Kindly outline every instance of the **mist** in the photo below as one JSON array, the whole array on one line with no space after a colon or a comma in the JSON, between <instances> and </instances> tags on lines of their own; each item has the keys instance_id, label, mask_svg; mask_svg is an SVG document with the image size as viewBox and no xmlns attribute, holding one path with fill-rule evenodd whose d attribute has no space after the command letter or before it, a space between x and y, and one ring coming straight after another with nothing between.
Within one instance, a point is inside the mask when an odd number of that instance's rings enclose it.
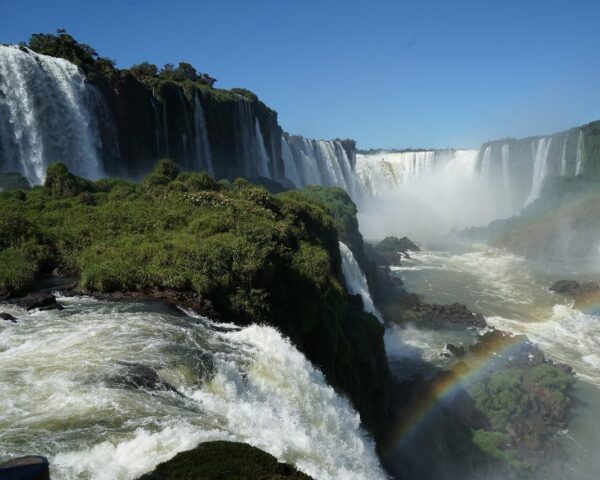
<instances>
[{"instance_id":1,"label":"mist","mask_svg":"<svg viewBox=\"0 0 600 480\"><path fill-rule=\"evenodd\" d=\"M479 166L479 152L475 150L379 154L387 164L387 172L376 172L370 163L374 161L364 156L356 161L364 177L370 176L373 183L377 182L379 190L375 191L374 195L362 198L358 203L361 229L367 238L378 239L391 235L407 235L417 242L430 242L439 240L452 232L475 226L484 226L493 220L508 215L510 203L502 189L490 188L491 179ZM387 183L374 177L387 175ZM376 160L381 165L381 157Z\"/></svg>"}]
</instances>

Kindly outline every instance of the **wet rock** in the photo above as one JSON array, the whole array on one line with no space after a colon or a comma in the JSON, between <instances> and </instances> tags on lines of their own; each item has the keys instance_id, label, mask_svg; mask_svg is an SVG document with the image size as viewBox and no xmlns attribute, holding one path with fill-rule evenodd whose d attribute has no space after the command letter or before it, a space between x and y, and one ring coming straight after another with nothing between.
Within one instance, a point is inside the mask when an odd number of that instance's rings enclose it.
<instances>
[{"instance_id":1,"label":"wet rock","mask_svg":"<svg viewBox=\"0 0 600 480\"><path fill-rule=\"evenodd\" d=\"M580 283L574 280L560 280L553 284L550 288L551 291L561 294L575 297L592 293L596 292L600 292L600 285L595 282L586 282Z\"/></svg>"},{"instance_id":2,"label":"wet rock","mask_svg":"<svg viewBox=\"0 0 600 480\"><path fill-rule=\"evenodd\" d=\"M16 304L27 310L39 309L44 310L61 309L63 308L56 303L56 298L53 294L49 293L33 293L15 300Z\"/></svg>"},{"instance_id":3,"label":"wet rock","mask_svg":"<svg viewBox=\"0 0 600 480\"><path fill-rule=\"evenodd\" d=\"M13 322L14 323L16 323L16 318L10 314L5 312L0 312L0 319Z\"/></svg>"},{"instance_id":4,"label":"wet rock","mask_svg":"<svg viewBox=\"0 0 600 480\"><path fill-rule=\"evenodd\" d=\"M556 293L565 294L570 294L578 290L580 286L579 282L572 280L561 280L554 283L550 288L550 290Z\"/></svg>"},{"instance_id":5,"label":"wet rock","mask_svg":"<svg viewBox=\"0 0 600 480\"><path fill-rule=\"evenodd\" d=\"M364 303L361 295L359 294L348 294L347 297L348 303L362 309L364 308Z\"/></svg>"},{"instance_id":6,"label":"wet rock","mask_svg":"<svg viewBox=\"0 0 600 480\"><path fill-rule=\"evenodd\" d=\"M149 390L165 390L176 391L176 389L167 383L161 380L157 372L151 367L146 365L126 362L120 363L125 367L125 371L123 375L112 379L112 383L121 386L129 388Z\"/></svg>"},{"instance_id":7,"label":"wet rock","mask_svg":"<svg viewBox=\"0 0 600 480\"><path fill-rule=\"evenodd\" d=\"M465 347L461 345L462 346L456 346L453 344L447 344L445 348L454 356L457 357L461 357L465 355Z\"/></svg>"},{"instance_id":8,"label":"wet rock","mask_svg":"<svg viewBox=\"0 0 600 480\"><path fill-rule=\"evenodd\" d=\"M220 316L213 306L211 301L193 292L181 292L172 290L156 289L148 289L141 291L127 291L99 292L86 289L74 285L63 290L70 295L88 295L103 300L133 302L159 302L176 309L180 307L191 310L199 314L207 316L214 320L218 320Z\"/></svg>"},{"instance_id":9,"label":"wet rock","mask_svg":"<svg viewBox=\"0 0 600 480\"><path fill-rule=\"evenodd\" d=\"M14 459L1 465L0 466L0 479L13 480L49 480L49 466L48 461L45 457L39 456L27 456Z\"/></svg>"},{"instance_id":10,"label":"wet rock","mask_svg":"<svg viewBox=\"0 0 600 480\"><path fill-rule=\"evenodd\" d=\"M449 305L418 303L412 307L412 313L416 316L418 325L432 328L453 327L465 327L486 328L486 323L484 317L479 313L471 312L465 305L454 303Z\"/></svg>"},{"instance_id":11,"label":"wet rock","mask_svg":"<svg viewBox=\"0 0 600 480\"><path fill-rule=\"evenodd\" d=\"M386 238L371 248L371 255L377 264L381 266L398 265L400 264L402 258L410 258L409 251L420 251L420 247L413 242L406 236L401 238L391 236Z\"/></svg>"}]
</instances>

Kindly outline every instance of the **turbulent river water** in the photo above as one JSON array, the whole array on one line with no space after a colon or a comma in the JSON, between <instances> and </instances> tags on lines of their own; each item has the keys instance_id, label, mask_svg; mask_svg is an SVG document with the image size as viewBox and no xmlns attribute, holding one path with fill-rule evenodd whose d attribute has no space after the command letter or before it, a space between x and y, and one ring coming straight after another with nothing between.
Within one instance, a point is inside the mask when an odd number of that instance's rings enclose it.
<instances>
[{"instance_id":1,"label":"turbulent river water","mask_svg":"<svg viewBox=\"0 0 600 480\"><path fill-rule=\"evenodd\" d=\"M423 295L426 301L440 303L460 302L485 315L489 325L517 334L526 334L531 340L539 345L548 357L571 365L576 371L578 380L575 390L575 406L563 437L568 453L568 467L572 474L572 479L600 479L600 464L595 453L600 440L600 335L600 307L591 305L583 311L575 309L569 301L547 290L562 274L550 273L522 258L500 250L482 246L476 246L465 249L432 249L414 253L399 266L393 268L394 273L403 279L408 290ZM447 343L470 344L475 339L473 334L448 330L428 331L409 327L389 329L386 334L386 345L396 376L412 374L411 365L422 365L421 359L435 367L446 367L452 360L442 354ZM595 279L586 274L584 278Z\"/></svg>"},{"instance_id":2,"label":"turbulent river water","mask_svg":"<svg viewBox=\"0 0 600 480\"><path fill-rule=\"evenodd\" d=\"M0 322L0 462L16 456L35 453L50 457L53 479L131 479L151 470L155 465L203 441L219 439L247 442L319 479L384 479L372 442L359 428L359 418L346 399L338 396L314 367L275 329L264 326L239 327L214 323L206 319L156 305L101 302L90 298L58 298L65 310L27 312L12 306L0 305L0 309L17 317L17 323Z\"/></svg>"}]
</instances>

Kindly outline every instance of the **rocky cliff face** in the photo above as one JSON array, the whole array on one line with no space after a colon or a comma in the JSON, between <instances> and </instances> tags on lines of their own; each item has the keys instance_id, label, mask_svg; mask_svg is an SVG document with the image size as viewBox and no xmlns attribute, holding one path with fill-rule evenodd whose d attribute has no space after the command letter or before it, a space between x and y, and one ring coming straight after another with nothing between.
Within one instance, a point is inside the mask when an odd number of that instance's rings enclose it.
<instances>
[{"instance_id":1,"label":"rocky cliff face","mask_svg":"<svg viewBox=\"0 0 600 480\"><path fill-rule=\"evenodd\" d=\"M189 82L183 83L164 81L157 81L150 84L141 81L130 74L124 74L103 91L114 117L120 152L119 161L106 164L106 174L136 178L148 173L158 158L170 158L183 168L192 171L206 170L217 178L262 177L277 179L283 177L283 168L281 154L281 128L277 122L277 114L254 96L228 91L219 90Z\"/></svg>"}]
</instances>

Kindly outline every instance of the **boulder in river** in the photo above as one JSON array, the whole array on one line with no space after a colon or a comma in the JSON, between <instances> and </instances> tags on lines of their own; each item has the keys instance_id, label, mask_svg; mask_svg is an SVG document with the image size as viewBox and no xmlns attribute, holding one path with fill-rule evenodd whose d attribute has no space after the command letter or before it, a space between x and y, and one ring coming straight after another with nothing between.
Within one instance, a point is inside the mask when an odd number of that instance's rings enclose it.
<instances>
[{"instance_id":1,"label":"boulder in river","mask_svg":"<svg viewBox=\"0 0 600 480\"><path fill-rule=\"evenodd\" d=\"M37 308L43 310L62 309L63 307L56 302L56 298L53 294L49 293L32 293L20 298L15 301L16 304L24 308L29 311Z\"/></svg>"},{"instance_id":2,"label":"boulder in river","mask_svg":"<svg viewBox=\"0 0 600 480\"><path fill-rule=\"evenodd\" d=\"M431 304L421 302L413 306L411 312L416 318L417 325L436 329L444 327L465 327L486 328L486 323L482 314L471 312L464 304L454 303L449 305Z\"/></svg>"},{"instance_id":3,"label":"boulder in river","mask_svg":"<svg viewBox=\"0 0 600 480\"><path fill-rule=\"evenodd\" d=\"M447 344L446 346L446 350L448 350L452 356L459 357L460 357L464 356L466 352L464 346L457 346L453 344Z\"/></svg>"},{"instance_id":4,"label":"boulder in river","mask_svg":"<svg viewBox=\"0 0 600 480\"><path fill-rule=\"evenodd\" d=\"M12 460L0 465L0 479L7 480L49 480L49 467L48 460L42 456L24 456Z\"/></svg>"},{"instance_id":5,"label":"boulder in river","mask_svg":"<svg viewBox=\"0 0 600 480\"><path fill-rule=\"evenodd\" d=\"M398 238L393 236L390 236L385 238L371 248L371 255L377 264L385 266L394 265L399 265L402 258L410 258L408 251L420 251L420 247L413 242L407 237Z\"/></svg>"},{"instance_id":6,"label":"boulder in river","mask_svg":"<svg viewBox=\"0 0 600 480\"><path fill-rule=\"evenodd\" d=\"M556 293L572 296L577 296L600 291L600 285L595 282L586 282L580 283L574 280L561 280L554 283L550 288L550 290Z\"/></svg>"},{"instance_id":7,"label":"boulder in river","mask_svg":"<svg viewBox=\"0 0 600 480\"><path fill-rule=\"evenodd\" d=\"M16 318L12 315L8 313L4 312L0 312L0 319L13 322L14 323L16 323Z\"/></svg>"}]
</instances>

